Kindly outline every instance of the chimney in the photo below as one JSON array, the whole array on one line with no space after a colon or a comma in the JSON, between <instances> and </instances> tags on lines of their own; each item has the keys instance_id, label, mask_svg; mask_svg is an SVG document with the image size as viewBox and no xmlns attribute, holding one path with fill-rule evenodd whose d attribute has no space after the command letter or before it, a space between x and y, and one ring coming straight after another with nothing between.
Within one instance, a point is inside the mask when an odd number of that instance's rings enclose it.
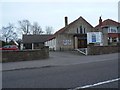
<instances>
[{"instance_id":1,"label":"chimney","mask_svg":"<svg viewBox=\"0 0 120 90\"><path fill-rule=\"evenodd\" d=\"M65 17L65 28L68 24L68 17Z\"/></svg>"},{"instance_id":2,"label":"chimney","mask_svg":"<svg viewBox=\"0 0 120 90\"><path fill-rule=\"evenodd\" d=\"M102 19L100 15L99 21L99 25L102 26Z\"/></svg>"}]
</instances>

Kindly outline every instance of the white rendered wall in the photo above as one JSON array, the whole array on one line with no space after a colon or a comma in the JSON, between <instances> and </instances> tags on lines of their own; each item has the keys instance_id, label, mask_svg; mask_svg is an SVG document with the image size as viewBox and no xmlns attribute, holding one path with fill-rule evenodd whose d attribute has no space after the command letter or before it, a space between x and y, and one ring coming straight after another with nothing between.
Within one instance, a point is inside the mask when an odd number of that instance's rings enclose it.
<instances>
[{"instance_id":1,"label":"white rendered wall","mask_svg":"<svg viewBox=\"0 0 120 90\"><path fill-rule=\"evenodd\" d=\"M56 50L56 39L53 39L45 42L45 46L49 46L49 49Z\"/></svg>"}]
</instances>

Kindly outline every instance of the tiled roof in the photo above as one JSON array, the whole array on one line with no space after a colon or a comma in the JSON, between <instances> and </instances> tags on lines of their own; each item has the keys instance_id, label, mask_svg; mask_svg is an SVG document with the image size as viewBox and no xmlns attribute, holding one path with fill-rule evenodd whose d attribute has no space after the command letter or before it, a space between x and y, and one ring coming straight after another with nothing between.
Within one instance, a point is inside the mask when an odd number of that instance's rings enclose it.
<instances>
[{"instance_id":1,"label":"tiled roof","mask_svg":"<svg viewBox=\"0 0 120 90\"><path fill-rule=\"evenodd\" d=\"M49 38L49 40L55 38L56 36L56 35L64 33L68 28L73 26L75 23L81 19L91 26L92 29L94 27L89 23L82 17L80 16L79 18L69 24L65 27L62 28L56 32L53 36Z\"/></svg>"},{"instance_id":2,"label":"tiled roof","mask_svg":"<svg viewBox=\"0 0 120 90\"><path fill-rule=\"evenodd\" d=\"M108 33L108 37L117 38L115 37L120 37L120 33Z\"/></svg>"},{"instance_id":3,"label":"tiled roof","mask_svg":"<svg viewBox=\"0 0 120 90\"><path fill-rule=\"evenodd\" d=\"M42 35L23 35L23 43L42 43L48 40L49 38L50 37L54 35L48 35L44 34Z\"/></svg>"},{"instance_id":4,"label":"tiled roof","mask_svg":"<svg viewBox=\"0 0 120 90\"><path fill-rule=\"evenodd\" d=\"M102 23L102 26L100 25L95 26L96 29L103 27L110 26L120 26L120 23L115 21L111 19L106 19L108 20L104 20Z\"/></svg>"}]
</instances>

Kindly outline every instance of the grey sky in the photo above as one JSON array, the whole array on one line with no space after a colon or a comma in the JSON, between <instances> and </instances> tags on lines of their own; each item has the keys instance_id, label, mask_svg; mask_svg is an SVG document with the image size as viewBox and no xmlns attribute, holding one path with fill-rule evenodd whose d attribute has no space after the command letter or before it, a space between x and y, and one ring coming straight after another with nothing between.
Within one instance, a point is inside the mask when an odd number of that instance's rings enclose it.
<instances>
[{"instance_id":1,"label":"grey sky","mask_svg":"<svg viewBox=\"0 0 120 90\"><path fill-rule=\"evenodd\" d=\"M0 21L2 21L0 25L0 29L2 26L6 26L9 22L15 24L17 24L18 19L19 20L28 19L31 23L35 22L35 21L39 23L39 24L43 29L44 31L46 25L47 26L51 26L54 28L54 32L58 30L63 27L64 27L64 17L67 16L68 16L68 21L69 23L73 21L81 16L87 20L88 22L94 26L98 24L99 15L100 16L102 15L103 20L109 18L118 21L118 1L120 0L99 0L101 1L95 0L58 0L46 0L42 1L34 0L18 0L17 2L14 0L9 0L9 3L8 0L2 0L0 4L0 12L1 10L0 18L1 16Z\"/></svg>"}]
</instances>

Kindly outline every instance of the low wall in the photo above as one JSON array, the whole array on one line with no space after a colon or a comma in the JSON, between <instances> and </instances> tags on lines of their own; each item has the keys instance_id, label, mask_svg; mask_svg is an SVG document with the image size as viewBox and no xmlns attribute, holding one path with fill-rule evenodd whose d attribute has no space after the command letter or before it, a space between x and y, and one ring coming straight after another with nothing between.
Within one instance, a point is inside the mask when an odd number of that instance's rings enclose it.
<instances>
[{"instance_id":1,"label":"low wall","mask_svg":"<svg viewBox=\"0 0 120 90\"><path fill-rule=\"evenodd\" d=\"M21 61L35 60L37 60L44 59L49 57L49 47L46 47L42 49L32 50L28 50L14 51L2 51L2 62L8 62Z\"/></svg>"},{"instance_id":2,"label":"low wall","mask_svg":"<svg viewBox=\"0 0 120 90\"><path fill-rule=\"evenodd\" d=\"M120 47L118 46L89 46L87 47L88 53L88 55L94 55L107 54L120 52Z\"/></svg>"}]
</instances>

